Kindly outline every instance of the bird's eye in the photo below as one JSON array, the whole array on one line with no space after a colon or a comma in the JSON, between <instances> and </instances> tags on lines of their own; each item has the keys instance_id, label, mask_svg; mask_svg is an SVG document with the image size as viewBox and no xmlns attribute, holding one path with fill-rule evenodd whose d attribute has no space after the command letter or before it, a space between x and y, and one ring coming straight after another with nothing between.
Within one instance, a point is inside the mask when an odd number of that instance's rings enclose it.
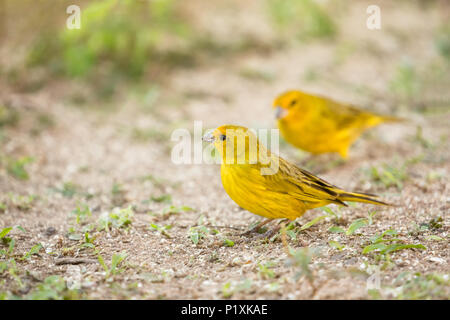
<instances>
[{"instance_id":1,"label":"bird's eye","mask_svg":"<svg viewBox=\"0 0 450 320\"><path fill-rule=\"evenodd\" d=\"M292 100L289 106L290 107L292 107L296 105L297 104L297 100L293 99L295 100Z\"/></svg>"},{"instance_id":2,"label":"bird's eye","mask_svg":"<svg viewBox=\"0 0 450 320\"><path fill-rule=\"evenodd\" d=\"M226 135L220 135L219 139L222 141L225 141L226 139Z\"/></svg>"}]
</instances>

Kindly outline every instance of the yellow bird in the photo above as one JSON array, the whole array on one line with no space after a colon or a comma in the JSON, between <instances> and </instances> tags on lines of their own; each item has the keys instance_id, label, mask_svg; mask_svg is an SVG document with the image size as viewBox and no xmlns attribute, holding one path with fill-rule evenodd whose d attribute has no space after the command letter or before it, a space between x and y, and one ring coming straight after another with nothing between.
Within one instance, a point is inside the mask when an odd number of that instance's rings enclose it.
<instances>
[{"instance_id":1,"label":"yellow bird","mask_svg":"<svg viewBox=\"0 0 450 320\"><path fill-rule=\"evenodd\" d=\"M348 104L343 104L324 97L317 96L299 91L288 91L275 99L273 106L276 110L277 123L283 137L286 141L299 148L314 154L337 152L345 159L348 157L348 149L359 136L367 129L384 122L391 122L402 121L399 118L384 116L362 110Z\"/></svg>"},{"instance_id":2,"label":"yellow bird","mask_svg":"<svg viewBox=\"0 0 450 320\"><path fill-rule=\"evenodd\" d=\"M360 193L348 192L333 185L307 171L300 168L267 150L258 140L253 132L244 127L229 125L225 125L217 128L212 132L204 136L203 140L214 144L222 158L221 169L221 177L223 186L228 195L241 207L253 213L269 219L256 226L259 227L274 219L284 218L294 220L304 214L307 210L327 205L333 203L346 207L345 201L362 202L379 205L389 205L379 200L373 195Z\"/></svg>"}]
</instances>

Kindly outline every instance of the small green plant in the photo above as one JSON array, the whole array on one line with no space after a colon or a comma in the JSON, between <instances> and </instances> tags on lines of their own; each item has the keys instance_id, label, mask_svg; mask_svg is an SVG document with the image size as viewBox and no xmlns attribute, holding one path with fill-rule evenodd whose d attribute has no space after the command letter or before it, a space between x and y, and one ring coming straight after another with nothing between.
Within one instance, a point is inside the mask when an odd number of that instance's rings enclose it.
<instances>
[{"instance_id":1,"label":"small green plant","mask_svg":"<svg viewBox=\"0 0 450 320\"><path fill-rule=\"evenodd\" d=\"M84 241L81 246L83 248L88 248L95 249L94 240L95 242L95 237L91 237L88 231L85 231L84 236Z\"/></svg>"},{"instance_id":2,"label":"small green plant","mask_svg":"<svg viewBox=\"0 0 450 320\"><path fill-rule=\"evenodd\" d=\"M0 239L6 238L4 237L14 228L10 227L6 227L8 228L3 228L0 232Z\"/></svg>"},{"instance_id":3,"label":"small green plant","mask_svg":"<svg viewBox=\"0 0 450 320\"><path fill-rule=\"evenodd\" d=\"M328 207L319 208L327 214L323 215L317 217L300 227L300 231L302 231L308 229L322 220L326 218L330 218L332 219L339 220L339 215L332 210L332 209Z\"/></svg>"},{"instance_id":4,"label":"small green plant","mask_svg":"<svg viewBox=\"0 0 450 320\"><path fill-rule=\"evenodd\" d=\"M4 250L5 249L0 249L0 256L11 256L11 255L13 252L15 246L15 242L14 238L7 237L8 233L14 228L11 227L6 227L8 228L3 228L0 232L0 239L3 244L4 245L8 246L8 249Z\"/></svg>"},{"instance_id":5,"label":"small green plant","mask_svg":"<svg viewBox=\"0 0 450 320\"><path fill-rule=\"evenodd\" d=\"M335 233L343 233L347 232L342 228L337 226L331 226L328 230L328 232Z\"/></svg>"},{"instance_id":6,"label":"small green plant","mask_svg":"<svg viewBox=\"0 0 450 320\"><path fill-rule=\"evenodd\" d=\"M177 206L172 205L165 207L160 213L152 212L148 212L153 216L154 216L158 219L165 219L173 215L177 215L182 212L187 212L192 211L194 210L190 207L186 206Z\"/></svg>"},{"instance_id":7,"label":"small green plant","mask_svg":"<svg viewBox=\"0 0 450 320\"><path fill-rule=\"evenodd\" d=\"M450 24L446 23L439 28L436 33L434 41L436 49L442 57L446 59L447 62L450 62Z\"/></svg>"},{"instance_id":8,"label":"small green plant","mask_svg":"<svg viewBox=\"0 0 450 320\"><path fill-rule=\"evenodd\" d=\"M440 215L439 217L432 218L428 223L422 223L421 226L429 230L435 230L439 229L443 227L443 219Z\"/></svg>"},{"instance_id":9,"label":"small green plant","mask_svg":"<svg viewBox=\"0 0 450 320\"><path fill-rule=\"evenodd\" d=\"M61 194L65 197L67 198L71 198L80 192L80 187L77 185L71 182L65 182L62 187L63 188L53 188L53 190Z\"/></svg>"},{"instance_id":10,"label":"small green plant","mask_svg":"<svg viewBox=\"0 0 450 320\"><path fill-rule=\"evenodd\" d=\"M4 126L15 126L18 122L20 117L19 116L19 112L13 108L0 104L0 128Z\"/></svg>"},{"instance_id":11,"label":"small green plant","mask_svg":"<svg viewBox=\"0 0 450 320\"><path fill-rule=\"evenodd\" d=\"M228 247L233 247L235 244L235 242L229 239L224 238L223 241L223 246Z\"/></svg>"},{"instance_id":12,"label":"small green plant","mask_svg":"<svg viewBox=\"0 0 450 320\"><path fill-rule=\"evenodd\" d=\"M419 77L416 69L414 65L411 61L404 60L398 65L393 78L390 82L390 87L391 91L402 99L409 100L420 92L420 86Z\"/></svg>"},{"instance_id":13,"label":"small green plant","mask_svg":"<svg viewBox=\"0 0 450 320\"><path fill-rule=\"evenodd\" d=\"M249 279L245 279L242 281L237 283L228 281L222 287L222 295L224 298L228 298L232 297L235 293L244 291L248 291L252 286L253 282Z\"/></svg>"},{"instance_id":14,"label":"small green plant","mask_svg":"<svg viewBox=\"0 0 450 320\"><path fill-rule=\"evenodd\" d=\"M308 229L312 226L316 224L320 221L328 217L328 215L322 215L317 217L305 224L300 227L300 231L302 231Z\"/></svg>"},{"instance_id":15,"label":"small green plant","mask_svg":"<svg viewBox=\"0 0 450 320\"><path fill-rule=\"evenodd\" d=\"M29 179L29 175L26 169L26 166L34 161L34 159L30 157L22 157L18 159L7 159L7 172L11 175L17 179L22 180L27 180Z\"/></svg>"},{"instance_id":16,"label":"small green plant","mask_svg":"<svg viewBox=\"0 0 450 320\"><path fill-rule=\"evenodd\" d=\"M210 231L207 227L203 226L197 226L195 227L191 227L189 230L189 235L192 242L196 245L203 239L206 238Z\"/></svg>"},{"instance_id":17,"label":"small green plant","mask_svg":"<svg viewBox=\"0 0 450 320\"><path fill-rule=\"evenodd\" d=\"M162 210L162 214L164 215L171 214L177 214L183 212L187 212L192 211L194 210L190 207L186 206L176 206L170 205L172 206L167 207Z\"/></svg>"},{"instance_id":18,"label":"small green plant","mask_svg":"<svg viewBox=\"0 0 450 320\"><path fill-rule=\"evenodd\" d=\"M412 248L424 250L427 248L421 244L405 244L400 238L395 238L398 234L396 230L389 229L380 234L373 236L370 240L372 244L365 246L362 252L363 254L367 254L373 251L378 251L382 255L389 255L389 253L401 250ZM395 236L392 238L387 238L387 237Z\"/></svg>"},{"instance_id":19,"label":"small green plant","mask_svg":"<svg viewBox=\"0 0 450 320\"><path fill-rule=\"evenodd\" d=\"M259 276L263 279L271 279L275 277L275 273L272 268L276 265L274 262L270 261L263 264L264 263L259 263L258 266L258 272Z\"/></svg>"},{"instance_id":20,"label":"small green plant","mask_svg":"<svg viewBox=\"0 0 450 320\"><path fill-rule=\"evenodd\" d=\"M290 37L295 36L301 39L326 38L333 38L337 33L337 27L330 14L328 14L327 9L316 1L312 0L267 0L269 14L276 26L280 31L283 34Z\"/></svg>"},{"instance_id":21,"label":"small green plant","mask_svg":"<svg viewBox=\"0 0 450 320\"><path fill-rule=\"evenodd\" d=\"M297 280L303 277L307 280L312 290L312 296L314 297L317 291L317 288L314 282L315 278L314 272L310 267L311 262L313 257L318 255L319 253L318 249L311 249L307 247L294 250L288 246L288 258L286 262L287 266L293 266L297 271L295 274L295 279Z\"/></svg>"},{"instance_id":22,"label":"small green plant","mask_svg":"<svg viewBox=\"0 0 450 320\"><path fill-rule=\"evenodd\" d=\"M10 201L13 206L21 210L27 210L31 209L32 205L36 198L36 196L32 195L22 195L14 194L10 193L9 196Z\"/></svg>"},{"instance_id":23,"label":"small green plant","mask_svg":"<svg viewBox=\"0 0 450 320\"><path fill-rule=\"evenodd\" d=\"M121 228L125 228L131 224L134 214L133 210L131 206L127 208L123 209L118 208L114 208L112 212L104 212L100 217L98 221L98 226L99 231L104 230L109 231L111 227L119 229Z\"/></svg>"},{"instance_id":24,"label":"small green plant","mask_svg":"<svg viewBox=\"0 0 450 320\"><path fill-rule=\"evenodd\" d=\"M408 177L406 171L406 167L404 164L402 167L398 168L384 164L382 167L378 168L374 166L371 167L370 172L371 179L375 182L381 183L387 188L393 186L397 187L400 191L403 187L403 183Z\"/></svg>"},{"instance_id":25,"label":"small green plant","mask_svg":"<svg viewBox=\"0 0 450 320\"><path fill-rule=\"evenodd\" d=\"M126 191L121 184L117 183L114 183L111 189L111 191L112 201L115 206L122 206L125 202L126 204Z\"/></svg>"},{"instance_id":26,"label":"small green plant","mask_svg":"<svg viewBox=\"0 0 450 320\"><path fill-rule=\"evenodd\" d=\"M168 238L171 238L170 234L167 231L171 229L172 227L172 225L161 226L163 227L156 225L158 224L151 223L150 226L153 229L157 231L164 236Z\"/></svg>"},{"instance_id":27,"label":"small green plant","mask_svg":"<svg viewBox=\"0 0 450 320\"><path fill-rule=\"evenodd\" d=\"M112 258L111 259L111 265L109 268L106 264L101 254L99 252L98 255L98 261L105 271L105 277L107 278L111 276L111 275L115 275L123 271L123 270L119 268L119 265L126 259L127 255L125 252L123 252L119 254L113 254Z\"/></svg>"},{"instance_id":28,"label":"small green plant","mask_svg":"<svg viewBox=\"0 0 450 320\"><path fill-rule=\"evenodd\" d=\"M397 277L393 283L396 287L394 291L397 299L414 300L437 299L448 299L448 289L450 285L450 281L448 275L443 275L435 273L423 274L419 273L403 272Z\"/></svg>"},{"instance_id":29,"label":"small green plant","mask_svg":"<svg viewBox=\"0 0 450 320\"><path fill-rule=\"evenodd\" d=\"M410 236L411 235L416 235L427 232L432 231L438 230L438 229L442 228L443 218L440 216L433 218L430 221L421 223L420 225L414 224L413 225L413 229L409 231Z\"/></svg>"},{"instance_id":30,"label":"small green plant","mask_svg":"<svg viewBox=\"0 0 450 320\"><path fill-rule=\"evenodd\" d=\"M77 291L69 290L67 287L65 280L61 277L57 275L53 275L46 278L42 283L38 284L36 288L29 294L28 294L27 298L33 300L54 300L77 299L78 297Z\"/></svg>"},{"instance_id":31,"label":"small green plant","mask_svg":"<svg viewBox=\"0 0 450 320\"><path fill-rule=\"evenodd\" d=\"M9 275L13 278L19 287L23 289L24 285L21 279L17 274L18 274L18 271L16 261L12 258L11 258L5 263L1 265L1 269L0 271L4 271L8 270Z\"/></svg>"},{"instance_id":32,"label":"small green plant","mask_svg":"<svg viewBox=\"0 0 450 320\"><path fill-rule=\"evenodd\" d=\"M337 249L340 251L344 249L345 247L345 245L340 244L338 241L330 240L328 243L330 247Z\"/></svg>"},{"instance_id":33,"label":"small green plant","mask_svg":"<svg viewBox=\"0 0 450 320\"><path fill-rule=\"evenodd\" d=\"M84 222L87 218L92 216L92 213L88 205L86 204L79 204L71 213L71 214L76 216L75 217L76 224L80 224Z\"/></svg>"},{"instance_id":34,"label":"small green plant","mask_svg":"<svg viewBox=\"0 0 450 320\"><path fill-rule=\"evenodd\" d=\"M302 248L295 250L289 248L290 256L287 261L287 266L292 266L298 268L294 278L298 279L304 276L308 281L313 286L314 275L312 269L311 271L310 265L312 258L318 254L317 250L313 250L309 248Z\"/></svg>"},{"instance_id":35,"label":"small green plant","mask_svg":"<svg viewBox=\"0 0 450 320\"><path fill-rule=\"evenodd\" d=\"M44 247L39 243L35 245L26 253L24 255L20 260L24 260L28 259L32 258L30 257L39 253L39 251Z\"/></svg>"},{"instance_id":36,"label":"small green plant","mask_svg":"<svg viewBox=\"0 0 450 320\"><path fill-rule=\"evenodd\" d=\"M162 203L171 204L172 202L172 196L169 194L163 194L165 195L157 196L153 196L152 195L151 200L158 203Z\"/></svg>"},{"instance_id":37,"label":"small green plant","mask_svg":"<svg viewBox=\"0 0 450 320\"><path fill-rule=\"evenodd\" d=\"M346 235L350 235L354 234L357 230L368 225L369 225L369 220L366 218L361 218L353 221L348 228L346 232Z\"/></svg>"},{"instance_id":38,"label":"small green plant","mask_svg":"<svg viewBox=\"0 0 450 320\"><path fill-rule=\"evenodd\" d=\"M435 148L435 145L423 136L423 131L422 126L417 126L415 135L411 137L412 139L412 141L419 143L423 148L427 149L431 149Z\"/></svg>"}]
</instances>

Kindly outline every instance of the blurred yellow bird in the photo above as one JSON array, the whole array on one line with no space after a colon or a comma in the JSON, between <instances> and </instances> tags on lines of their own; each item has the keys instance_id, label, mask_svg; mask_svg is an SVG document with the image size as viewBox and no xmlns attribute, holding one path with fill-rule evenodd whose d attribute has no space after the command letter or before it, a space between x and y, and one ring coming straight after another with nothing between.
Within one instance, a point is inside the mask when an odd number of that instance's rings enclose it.
<instances>
[{"instance_id":1,"label":"blurred yellow bird","mask_svg":"<svg viewBox=\"0 0 450 320\"><path fill-rule=\"evenodd\" d=\"M255 214L268 218L267 222L273 219L287 218L291 221L303 215L307 210L327 205L332 203L345 206L345 201L362 202L379 205L389 205L378 200L372 195L360 193L347 192L298 167L267 150L258 140L253 132L244 127L229 125L225 125L217 128L212 132L204 136L203 140L214 144L222 158L221 169L221 176L223 187L230 197L241 207Z\"/></svg>"},{"instance_id":2,"label":"blurred yellow bird","mask_svg":"<svg viewBox=\"0 0 450 320\"><path fill-rule=\"evenodd\" d=\"M336 152L340 154L345 160L348 156L348 149L359 136L367 129L384 122L391 122L402 121L399 118L384 116L362 110L348 104L343 104L324 97L314 95L299 91L288 91L275 99L273 106L276 110L276 115L278 126L284 139L288 142L297 147L313 154Z\"/></svg>"}]
</instances>

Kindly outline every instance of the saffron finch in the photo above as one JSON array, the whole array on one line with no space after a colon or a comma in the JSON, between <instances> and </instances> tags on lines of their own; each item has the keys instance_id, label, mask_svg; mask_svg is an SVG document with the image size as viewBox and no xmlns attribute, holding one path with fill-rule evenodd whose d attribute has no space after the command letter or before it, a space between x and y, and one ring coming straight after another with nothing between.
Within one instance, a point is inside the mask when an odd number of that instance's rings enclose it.
<instances>
[{"instance_id":1,"label":"saffron finch","mask_svg":"<svg viewBox=\"0 0 450 320\"><path fill-rule=\"evenodd\" d=\"M223 186L228 195L241 207L253 213L271 220L283 218L294 220L304 214L307 210L327 205L333 203L346 207L345 201L362 202L379 205L388 205L387 203L377 200L375 196L367 194L348 192L329 183L307 171L300 168L267 150L258 140L253 132L244 127L229 125L224 125L205 135L203 140L214 144L222 158L221 169L221 177Z\"/></svg>"},{"instance_id":2,"label":"saffron finch","mask_svg":"<svg viewBox=\"0 0 450 320\"><path fill-rule=\"evenodd\" d=\"M314 95L299 91L288 91L275 99L273 106L276 110L276 115L278 126L284 139L288 142L297 147L313 154L336 152L340 154L345 160L348 156L348 149L359 136L367 129L375 126L384 122L391 122L402 121L399 118L384 116L362 110L348 104L343 104L324 97Z\"/></svg>"}]
</instances>

